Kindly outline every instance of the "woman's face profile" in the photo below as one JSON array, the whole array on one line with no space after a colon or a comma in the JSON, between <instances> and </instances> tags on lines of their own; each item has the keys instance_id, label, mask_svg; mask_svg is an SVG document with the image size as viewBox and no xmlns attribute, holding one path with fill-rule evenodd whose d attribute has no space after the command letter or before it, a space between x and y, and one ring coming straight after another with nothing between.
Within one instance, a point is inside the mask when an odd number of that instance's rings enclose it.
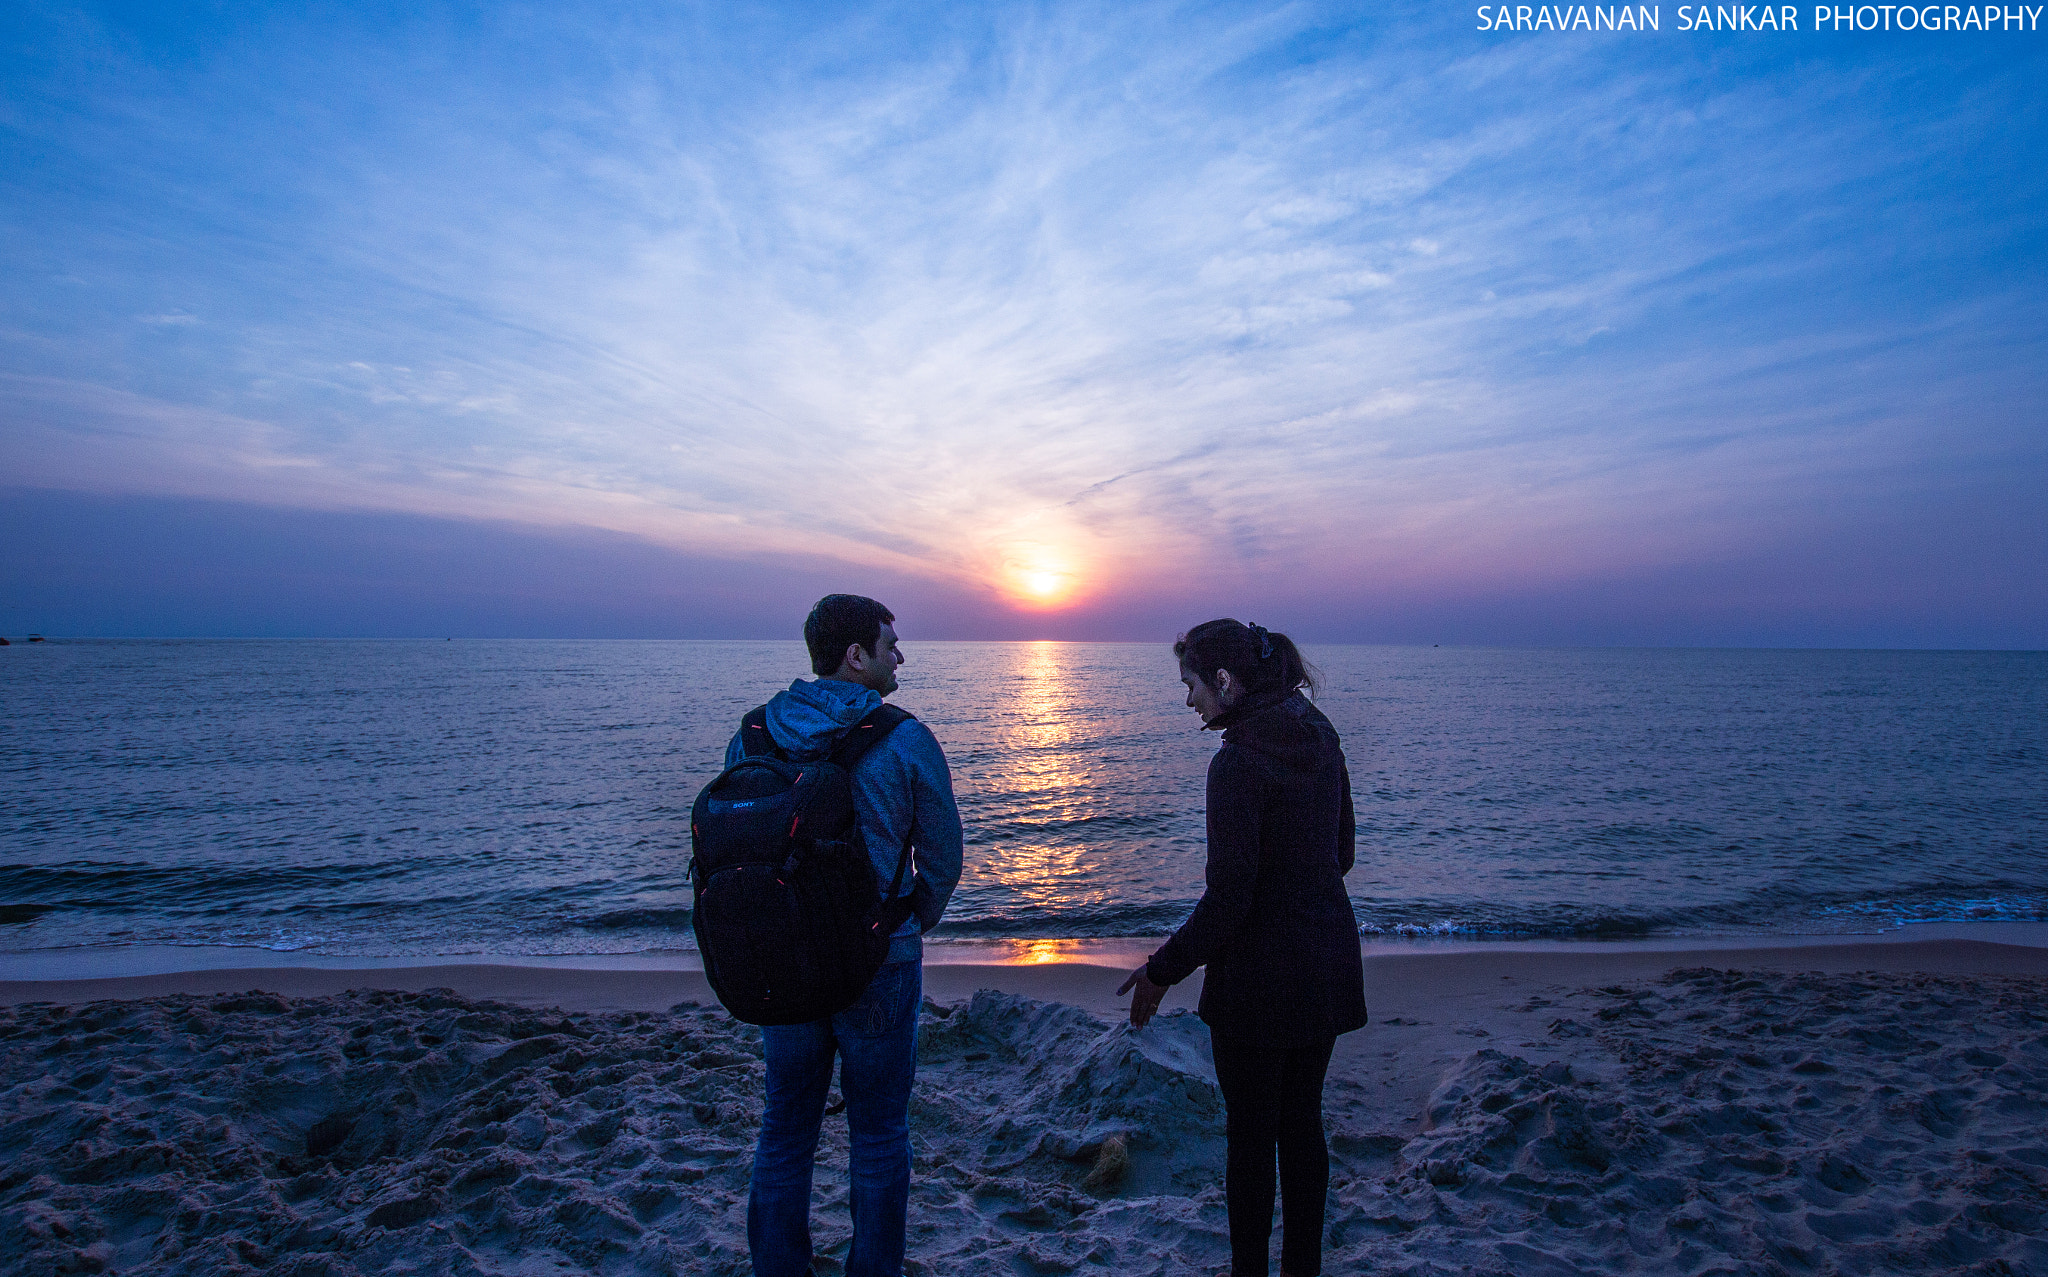
<instances>
[{"instance_id":1,"label":"woman's face profile","mask_svg":"<svg viewBox=\"0 0 2048 1277\"><path fill-rule=\"evenodd\" d=\"M1219 692L1205 683L1191 671L1184 667L1181 671L1181 680L1187 689L1186 704L1197 711L1205 724L1221 714L1226 707Z\"/></svg>"}]
</instances>

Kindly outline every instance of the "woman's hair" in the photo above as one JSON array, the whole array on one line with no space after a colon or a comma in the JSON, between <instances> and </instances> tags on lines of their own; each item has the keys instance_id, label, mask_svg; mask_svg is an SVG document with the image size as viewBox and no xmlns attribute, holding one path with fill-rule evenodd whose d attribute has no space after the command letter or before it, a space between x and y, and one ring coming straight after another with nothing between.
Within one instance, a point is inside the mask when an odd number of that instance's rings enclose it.
<instances>
[{"instance_id":1,"label":"woman's hair","mask_svg":"<svg viewBox=\"0 0 2048 1277\"><path fill-rule=\"evenodd\" d=\"M1213 689L1217 670L1228 670L1248 694L1272 691L1292 691L1306 686L1312 696L1320 689L1320 673L1302 658L1295 644L1285 635L1227 618L1201 623L1179 637L1173 648L1182 668Z\"/></svg>"}]
</instances>

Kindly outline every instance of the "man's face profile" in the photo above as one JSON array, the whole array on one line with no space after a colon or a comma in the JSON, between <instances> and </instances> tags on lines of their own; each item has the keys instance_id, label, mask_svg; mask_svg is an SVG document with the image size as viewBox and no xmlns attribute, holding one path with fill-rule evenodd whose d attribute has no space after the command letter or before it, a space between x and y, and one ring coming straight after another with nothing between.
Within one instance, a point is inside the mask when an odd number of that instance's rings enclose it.
<instances>
[{"instance_id":1,"label":"man's face profile","mask_svg":"<svg viewBox=\"0 0 2048 1277\"><path fill-rule=\"evenodd\" d=\"M880 624L872 653L858 644L849 645L839 676L847 680L869 688L886 697L899 687L896 670L905 660L892 624L885 622Z\"/></svg>"}]
</instances>

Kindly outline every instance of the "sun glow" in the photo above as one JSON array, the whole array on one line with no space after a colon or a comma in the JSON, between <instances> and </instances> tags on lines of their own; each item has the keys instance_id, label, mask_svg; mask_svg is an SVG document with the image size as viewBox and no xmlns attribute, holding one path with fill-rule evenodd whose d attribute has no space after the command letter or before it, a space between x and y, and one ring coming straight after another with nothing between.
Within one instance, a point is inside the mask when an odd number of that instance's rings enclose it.
<instances>
[{"instance_id":1,"label":"sun glow","mask_svg":"<svg viewBox=\"0 0 2048 1277\"><path fill-rule=\"evenodd\" d=\"M1036 608L1057 608L1072 600L1080 585L1077 575L1063 565L1043 562L1011 564L1006 572L1008 591L1019 603Z\"/></svg>"},{"instance_id":2,"label":"sun glow","mask_svg":"<svg viewBox=\"0 0 2048 1277\"><path fill-rule=\"evenodd\" d=\"M1055 512L1038 511L1015 521L992 536L985 561L991 584L1014 606L1030 611L1053 611L1077 604L1090 594L1090 578L1099 566L1089 544L1087 530L1071 526Z\"/></svg>"},{"instance_id":3,"label":"sun glow","mask_svg":"<svg viewBox=\"0 0 2048 1277\"><path fill-rule=\"evenodd\" d=\"M1034 596L1045 599L1054 599L1065 592L1066 581L1062 574L1049 571L1035 571L1026 573L1022 576L1022 583L1027 591Z\"/></svg>"},{"instance_id":4,"label":"sun glow","mask_svg":"<svg viewBox=\"0 0 2048 1277\"><path fill-rule=\"evenodd\" d=\"M1066 961L1068 946L1057 940L1031 940L1022 942L1020 950L1014 953L1007 961L1012 965L1048 965Z\"/></svg>"}]
</instances>

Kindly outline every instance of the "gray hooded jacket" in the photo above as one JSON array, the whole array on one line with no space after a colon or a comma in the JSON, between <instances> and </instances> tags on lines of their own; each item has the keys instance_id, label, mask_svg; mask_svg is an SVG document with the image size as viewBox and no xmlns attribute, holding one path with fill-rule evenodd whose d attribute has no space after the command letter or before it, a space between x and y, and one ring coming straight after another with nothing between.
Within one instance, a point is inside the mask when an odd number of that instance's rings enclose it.
<instances>
[{"instance_id":1,"label":"gray hooded jacket","mask_svg":"<svg viewBox=\"0 0 2048 1277\"><path fill-rule=\"evenodd\" d=\"M921 934L938 924L962 871L963 833L944 754L929 729L915 719L901 723L858 761L851 777L864 840L885 892L894 875L899 854L907 841L912 849L914 874L906 873L901 890L907 896L920 879L930 892L919 910L893 937L888 962L907 961L921 956ZM868 688L838 679L797 680L767 703L767 728L777 747L795 762L826 757L846 731L883 703L880 695ZM739 761L744 753L737 732L725 754L728 767Z\"/></svg>"}]
</instances>

